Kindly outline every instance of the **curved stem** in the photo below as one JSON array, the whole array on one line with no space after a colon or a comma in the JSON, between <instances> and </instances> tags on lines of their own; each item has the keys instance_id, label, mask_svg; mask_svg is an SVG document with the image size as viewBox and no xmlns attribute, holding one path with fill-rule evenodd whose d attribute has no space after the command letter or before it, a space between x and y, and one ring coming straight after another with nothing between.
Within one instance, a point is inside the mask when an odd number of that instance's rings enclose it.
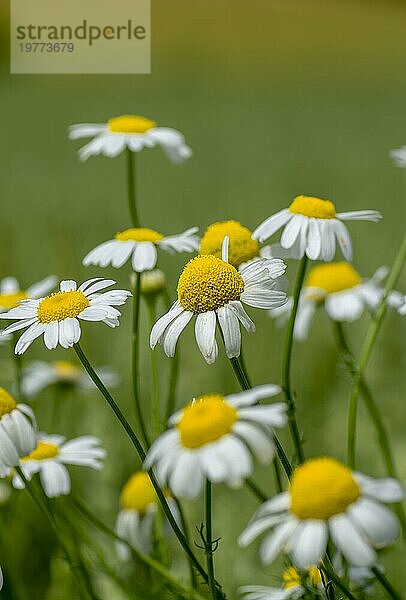
<instances>
[{"instance_id":1,"label":"curved stem","mask_svg":"<svg viewBox=\"0 0 406 600\"><path fill-rule=\"evenodd\" d=\"M269 496L259 488L259 486L250 478L245 479L245 483L248 488L253 494L256 498L262 502L268 501L269 497ZM275 460L274 463L276 462Z\"/></svg>"},{"instance_id":2,"label":"curved stem","mask_svg":"<svg viewBox=\"0 0 406 600\"><path fill-rule=\"evenodd\" d=\"M206 480L205 509L206 532L205 533L205 548L207 564L207 569L209 581L208 582L212 598L212 600L217 600L217 591L214 570L213 550L212 527L212 519L211 508L212 504L211 495L211 484L209 480Z\"/></svg>"},{"instance_id":3,"label":"curved stem","mask_svg":"<svg viewBox=\"0 0 406 600\"><path fill-rule=\"evenodd\" d=\"M382 572L376 566L371 569L375 576L377 580L386 591L389 597L395 600L402 600L401 595L396 591L388 580Z\"/></svg>"},{"instance_id":4,"label":"curved stem","mask_svg":"<svg viewBox=\"0 0 406 600\"><path fill-rule=\"evenodd\" d=\"M355 453L356 427L358 399L364 374L366 369L375 343L384 317L387 309L387 298L389 293L394 287L404 265L406 257L406 235L405 235L388 277L380 304L373 317L365 338L360 354L359 359L354 372L350 396L348 418L348 431L347 452L348 462L351 468L355 468Z\"/></svg>"},{"instance_id":5,"label":"curved stem","mask_svg":"<svg viewBox=\"0 0 406 600\"><path fill-rule=\"evenodd\" d=\"M139 332L140 312L141 290L141 273L137 272L135 275L135 279L133 291L133 309L132 332L132 373L133 393L136 415L143 439L148 448L150 444L142 410L139 383Z\"/></svg>"},{"instance_id":6,"label":"curved stem","mask_svg":"<svg viewBox=\"0 0 406 600\"><path fill-rule=\"evenodd\" d=\"M301 438L296 418L296 408L291 386L291 364L294 336L294 330L299 303L301 290L303 286L308 258L304 255L299 265L295 286L293 300L293 305L288 324L282 363L282 383L286 398L288 413L289 427L299 463L303 462L305 457L302 446Z\"/></svg>"},{"instance_id":7,"label":"curved stem","mask_svg":"<svg viewBox=\"0 0 406 600\"><path fill-rule=\"evenodd\" d=\"M138 228L140 224L137 207L136 180L135 176L136 168L136 158L135 154L129 149L126 150L127 174L127 189L128 205L132 223L133 227Z\"/></svg>"},{"instance_id":8,"label":"curved stem","mask_svg":"<svg viewBox=\"0 0 406 600\"><path fill-rule=\"evenodd\" d=\"M144 462L146 457L145 451L141 443L117 404L103 383L94 370L84 353L79 343L75 343L74 347L79 359L87 372L112 409L115 415L126 432L137 452L142 462ZM188 543L186 538L177 523L171 511L164 493L160 487L158 482L152 469L148 473L160 503L167 519L177 538L183 549L193 563L195 568L206 582L208 582L208 575L194 554Z\"/></svg>"}]
</instances>

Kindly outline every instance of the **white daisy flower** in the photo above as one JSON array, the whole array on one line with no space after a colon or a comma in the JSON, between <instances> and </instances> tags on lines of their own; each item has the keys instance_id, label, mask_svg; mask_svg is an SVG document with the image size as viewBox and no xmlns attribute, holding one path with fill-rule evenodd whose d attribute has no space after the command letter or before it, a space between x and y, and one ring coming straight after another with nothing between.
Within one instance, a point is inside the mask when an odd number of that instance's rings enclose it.
<instances>
[{"instance_id":1,"label":"white daisy flower","mask_svg":"<svg viewBox=\"0 0 406 600\"><path fill-rule=\"evenodd\" d=\"M4 388L0 387L0 476L5 476L8 472L10 467L18 466L20 458L32 451L36 444L36 435L35 431L36 425L34 414L32 410L29 406L17 402Z\"/></svg>"},{"instance_id":2,"label":"white daisy flower","mask_svg":"<svg viewBox=\"0 0 406 600\"><path fill-rule=\"evenodd\" d=\"M364 220L376 222L380 220L382 216L379 212L371 210L354 211L342 213L337 213L334 205L331 201L302 195L295 198L289 207L278 212L267 219L257 227L253 234L254 238L261 242L265 241L280 229L284 227L281 239L281 247L290 249L294 258L302 258L305 254L312 260L319 260L330 261L334 259L337 241L346 260L352 261L352 246L348 231L341 221L354 220Z\"/></svg>"},{"instance_id":3,"label":"white daisy flower","mask_svg":"<svg viewBox=\"0 0 406 600\"><path fill-rule=\"evenodd\" d=\"M113 285L116 281L97 278L86 281L78 288L76 282L72 280L65 280L60 283L60 291L44 298L24 300L16 307L0 315L1 319L13 319L17 321L2 331L3 335L28 327L19 339L15 348L16 354L23 354L36 338L44 334L44 343L48 349L55 349L59 343L63 348L69 348L79 341L81 334L79 319L87 321L101 321L114 328L118 326L121 313L113 307L123 305L132 292L124 290L111 290L100 294L99 291Z\"/></svg>"},{"instance_id":4,"label":"white daisy flower","mask_svg":"<svg viewBox=\"0 0 406 600\"><path fill-rule=\"evenodd\" d=\"M73 465L84 466L99 470L103 467L102 460L106 457L106 452L100 445L100 440L92 436L82 436L65 442L65 437L58 435L39 434L33 450L21 459L20 466L26 478L30 480L34 474L39 473L41 484L46 494L50 498L69 494L71 490L71 481L69 472L65 465ZM24 488L24 483L17 473L13 476L13 485L18 489Z\"/></svg>"},{"instance_id":5,"label":"white daisy flower","mask_svg":"<svg viewBox=\"0 0 406 600\"><path fill-rule=\"evenodd\" d=\"M391 150L390 153L391 158L394 160L396 166L400 168L405 168L406 166L406 146L399 147L401 148Z\"/></svg>"},{"instance_id":6,"label":"white daisy flower","mask_svg":"<svg viewBox=\"0 0 406 600\"><path fill-rule=\"evenodd\" d=\"M282 576L283 584L281 587L273 587L252 585L240 587L239 592L244 596L244 600L287 600L291 599L295 600L306 595L308 588L315 592L318 597L320 593L324 597L322 581L319 569L314 566L302 573L293 566L286 568Z\"/></svg>"},{"instance_id":7,"label":"white daisy flower","mask_svg":"<svg viewBox=\"0 0 406 600\"><path fill-rule=\"evenodd\" d=\"M268 309L280 306L286 302L286 294L276 289L276 279L285 273L286 266L281 259L264 259L253 261L241 267L239 271L228 262L228 238L226 237L223 244L222 259L212 255L198 256L187 263L179 279L177 289L178 299L168 312L157 321L151 331L150 344L153 349L160 342L167 356L174 357L176 345L179 336L191 319L196 315L195 333L197 344L206 362L213 363L217 359L218 350L215 334L218 319L224 339L227 357L231 358L239 356L241 347L241 339L240 322L248 332L255 332L255 326L244 310L242 302L253 307Z\"/></svg>"},{"instance_id":8,"label":"white daisy flower","mask_svg":"<svg viewBox=\"0 0 406 600\"><path fill-rule=\"evenodd\" d=\"M78 365L70 361L64 360L58 360L49 362L41 361L33 361L28 366L23 369L21 388L24 397L33 398L46 388L50 386L59 384L67 387L86 391L94 388L94 384L85 371ZM106 367L96 370L98 374L108 388L117 386L118 380L117 375L110 369Z\"/></svg>"},{"instance_id":9,"label":"white daisy flower","mask_svg":"<svg viewBox=\"0 0 406 600\"><path fill-rule=\"evenodd\" d=\"M399 482L393 478L375 479L350 470L347 466L330 457L324 457L309 460L296 468L292 477L289 491L275 496L261 506L248 526L239 539L239 545L245 546L262 533L270 529L274 530L263 539L260 551L261 560L268 565L282 552L288 553L294 565L300 569L307 568L320 562L325 554L328 541L331 540L350 566L361 567L371 567L377 563L377 555L375 550L392 544L399 535L399 525L396 516L383 504L402 501L403 491Z\"/></svg>"},{"instance_id":10,"label":"white daisy flower","mask_svg":"<svg viewBox=\"0 0 406 600\"><path fill-rule=\"evenodd\" d=\"M382 282L386 277L389 270L385 267L380 267L371 278L363 280L359 274L349 262L334 262L326 264L321 264L310 269L301 293L294 331L295 339L302 340L307 338L311 322L317 308L321 305L330 319L340 322L352 322L360 318L363 312L367 310L374 313L381 302L384 292ZM287 304L280 308L270 311L270 315L282 323L288 320L294 300L290 297ZM396 308L400 306L402 296L397 292L391 292L388 297L388 304Z\"/></svg>"},{"instance_id":11,"label":"white daisy flower","mask_svg":"<svg viewBox=\"0 0 406 600\"><path fill-rule=\"evenodd\" d=\"M108 120L105 124L80 124L72 125L69 129L69 138L72 140L90 137L94 139L79 150L79 156L82 161L86 161L89 157L101 154L112 158L117 156L127 148L133 152L139 152L145 148L152 148L156 146L160 146L169 159L175 163L181 163L192 156L192 151L186 143L183 135L177 130L166 127L158 127L155 122L145 117L132 115L122 115Z\"/></svg>"},{"instance_id":12,"label":"white daisy flower","mask_svg":"<svg viewBox=\"0 0 406 600\"><path fill-rule=\"evenodd\" d=\"M131 256L133 271L140 272L154 269L157 262L157 247L172 254L176 252L195 252L200 244L196 234L199 228L193 227L180 234L166 236L154 230L147 228L131 228L116 234L115 239L102 243L87 254L83 261L83 266L96 265L103 267L110 265L119 269Z\"/></svg>"},{"instance_id":13,"label":"white daisy flower","mask_svg":"<svg viewBox=\"0 0 406 600\"><path fill-rule=\"evenodd\" d=\"M27 288L26 290L21 288L18 281L15 277L6 277L0 281L0 313L7 311L17 306L22 301L31 298L39 298L53 289L57 282L57 278L53 276L50 276Z\"/></svg>"},{"instance_id":14,"label":"white daisy flower","mask_svg":"<svg viewBox=\"0 0 406 600\"><path fill-rule=\"evenodd\" d=\"M120 499L121 509L117 518L116 529L117 535L128 542L132 547L141 552L148 554L152 553L153 547L154 530L158 508L157 496L148 474L144 471L138 471L133 474L124 486L122 490ZM118 544L118 550L120 557L124 560L130 559L130 553L128 548L123 544ZM166 494L168 503L174 516L178 521L178 514L175 504L170 496Z\"/></svg>"},{"instance_id":15,"label":"white daisy flower","mask_svg":"<svg viewBox=\"0 0 406 600\"><path fill-rule=\"evenodd\" d=\"M255 405L258 400L276 395L282 390L277 385L266 385L256 387L241 393L224 396L217 394L205 395L195 400L172 417L169 422L173 427L161 435L150 448L144 466L147 470L155 465L158 478L177 496L188 498L194 498L198 496L206 479L214 483L224 482L235 488L240 487L244 479L252 473L253 465L251 453L263 464L270 464L274 455L274 445L272 439L273 427L283 427L287 422L285 402L268 405Z\"/></svg>"}]
</instances>

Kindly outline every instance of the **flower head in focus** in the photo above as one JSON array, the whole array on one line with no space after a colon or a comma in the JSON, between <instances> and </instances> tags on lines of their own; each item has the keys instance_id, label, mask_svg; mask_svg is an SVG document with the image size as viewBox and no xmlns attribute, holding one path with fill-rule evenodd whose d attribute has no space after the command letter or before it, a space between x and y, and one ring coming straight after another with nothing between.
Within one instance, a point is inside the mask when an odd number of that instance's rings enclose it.
<instances>
[{"instance_id":1,"label":"flower head in focus","mask_svg":"<svg viewBox=\"0 0 406 600\"><path fill-rule=\"evenodd\" d=\"M79 150L79 156L82 161L86 161L89 157L101 154L112 159L128 148L131 152L139 152L144 149L159 146L173 163L181 163L192 156L192 151L186 143L183 135L177 130L166 127L158 127L155 122L145 117L133 115L123 115L109 119L105 124L74 124L69 129L69 138L73 140L90 137L94 138Z\"/></svg>"},{"instance_id":2,"label":"flower head in focus","mask_svg":"<svg viewBox=\"0 0 406 600\"><path fill-rule=\"evenodd\" d=\"M403 491L399 482L391 478L378 480L353 471L333 458L323 457L308 460L296 468L291 479L289 491L277 495L260 507L239 540L240 546L246 546L259 535L269 529L274 530L267 534L260 547L260 555L263 562L268 565L281 553L288 553L294 565L300 569L316 565L323 559L329 539L352 567L370 567L376 564L377 558L375 550L392 544L399 535L399 522L385 503L399 502L403 497Z\"/></svg>"},{"instance_id":3,"label":"flower head in focus","mask_svg":"<svg viewBox=\"0 0 406 600\"><path fill-rule=\"evenodd\" d=\"M286 294L277 289L276 279L285 273L286 266L281 259L259 259L242 266L239 271L228 262L228 237L223 242L222 259L212 255L198 256L187 263L178 281L178 299L171 309L157 321L151 331L150 342L152 348L161 342L168 357L174 356L177 341L181 333L192 318L196 315L195 333L197 344L207 363L214 363L217 357L218 348L215 336L218 319L222 333L228 358L240 356L241 340L240 322L249 333L255 331L255 326L244 310L242 303L259 308L273 308L283 305L286 301Z\"/></svg>"},{"instance_id":4,"label":"flower head in focus","mask_svg":"<svg viewBox=\"0 0 406 600\"><path fill-rule=\"evenodd\" d=\"M198 228L194 227L179 234L167 236L148 228L131 228L117 233L114 239L104 242L89 252L83 260L84 266L95 265L102 267L110 265L118 269L131 257L132 266L135 272L142 272L154 269L157 262L157 248L172 254L176 252L193 252L197 250L199 243L196 233Z\"/></svg>"},{"instance_id":5,"label":"flower head in focus","mask_svg":"<svg viewBox=\"0 0 406 600\"><path fill-rule=\"evenodd\" d=\"M380 220L382 216L379 212L371 210L354 211L337 214L335 206L331 201L302 195L295 198L289 207L278 212L267 219L257 227L253 234L254 238L261 242L265 241L280 229L284 227L281 239L281 248L290 249L294 258L302 258L305 254L312 260L332 261L335 254L337 242L346 260L352 261L352 246L348 231L342 221L353 220L364 220L376 222Z\"/></svg>"},{"instance_id":6,"label":"flower head in focus","mask_svg":"<svg viewBox=\"0 0 406 600\"><path fill-rule=\"evenodd\" d=\"M158 438L151 447L147 455L144 468L148 469L155 466L158 479L176 495L187 498L194 498L198 496L206 479L214 483L224 482L233 487L240 487L244 479L253 472L252 452L262 464L268 464L272 461L274 453L272 434L273 428L283 427L287 422L285 402L266 405L256 405L257 401L280 393L280 387L275 385L262 385L243 392L226 396L215 394L201 396L173 416L169 422L172 427Z\"/></svg>"},{"instance_id":7,"label":"flower head in focus","mask_svg":"<svg viewBox=\"0 0 406 600\"><path fill-rule=\"evenodd\" d=\"M24 404L18 402L4 388L0 387L0 476L5 476L11 467L18 466L20 458L32 451L35 447L36 441L36 424L34 414L31 408Z\"/></svg>"},{"instance_id":8,"label":"flower head in focus","mask_svg":"<svg viewBox=\"0 0 406 600\"><path fill-rule=\"evenodd\" d=\"M101 321L113 328L118 326L121 314L115 307L125 303L131 292L124 290L112 290L100 293L100 291L113 285L116 281L99 278L94 278L86 281L78 287L74 280L65 280L60 283L60 291L44 298L23 300L18 306L0 315L1 319L12 319L17 321L1 332L3 336L27 327L27 329L18 340L15 349L16 354L23 354L35 339L44 334L44 343L48 349L55 349L59 343L63 348L69 348L79 341L81 334L79 320L92 321Z\"/></svg>"}]
</instances>

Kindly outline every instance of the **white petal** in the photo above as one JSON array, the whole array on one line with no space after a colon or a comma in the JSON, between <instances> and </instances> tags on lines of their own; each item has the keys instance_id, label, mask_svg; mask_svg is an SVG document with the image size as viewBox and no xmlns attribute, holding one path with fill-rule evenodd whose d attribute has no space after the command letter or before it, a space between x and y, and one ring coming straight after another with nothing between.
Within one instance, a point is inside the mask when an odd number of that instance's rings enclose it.
<instances>
[{"instance_id":1,"label":"white petal","mask_svg":"<svg viewBox=\"0 0 406 600\"><path fill-rule=\"evenodd\" d=\"M272 427L285 427L287 420L286 409L287 411L286 403L281 402L269 405L259 405L246 408L240 408L238 412L241 419L252 421L268 425Z\"/></svg>"},{"instance_id":2,"label":"white petal","mask_svg":"<svg viewBox=\"0 0 406 600\"><path fill-rule=\"evenodd\" d=\"M360 211L354 211L339 213L336 215L338 219L343 220L366 220L368 221L377 222L382 219L382 215L380 212L372 210L362 210Z\"/></svg>"},{"instance_id":3,"label":"white petal","mask_svg":"<svg viewBox=\"0 0 406 600\"><path fill-rule=\"evenodd\" d=\"M55 286L57 282L57 278L54 276L48 276L46 278L35 284L34 284L27 289L27 294L29 298L38 298L42 297L50 292Z\"/></svg>"},{"instance_id":4,"label":"white petal","mask_svg":"<svg viewBox=\"0 0 406 600\"><path fill-rule=\"evenodd\" d=\"M301 215L295 214L286 226L282 234L280 243L283 248L290 248L293 246L301 232L302 227L306 226L308 218Z\"/></svg>"},{"instance_id":5,"label":"white petal","mask_svg":"<svg viewBox=\"0 0 406 600\"><path fill-rule=\"evenodd\" d=\"M385 506L367 498L361 498L347 509L352 520L356 522L358 526L375 547L380 548L393 543L399 535L399 522L393 513Z\"/></svg>"},{"instance_id":6,"label":"white petal","mask_svg":"<svg viewBox=\"0 0 406 600\"><path fill-rule=\"evenodd\" d=\"M64 466L55 461L44 461L40 473L41 481L46 495L51 498L63 495L69 494L71 486L69 473Z\"/></svg>"},{"instance_id":7,"label":"white petal","mask_svg":"<svg viewBox=\"0 0 406 600\"><path fill-rule=\"evenodd\" d=\"M268 564L272 563L279 553L284 550L286 545L294 532L298 524L297 520L293 518L290 518L275 528L274 532L265 538L260 547L260 556L263 563Z\"/></svg>"},{"instance_id":8,"label":"white petal","mask_svg":"<svg viewBox=\"0 0 406 600\"><path fill-rule=\"evenodd\" d=\"M217 357L217 345L215 337L216 325L216 313L213 311L209 311L197 315L195 325L195 333L196 341L200 351L207 362L210 364L214 363Z\"/></svg>"},{"instance_id":9,"label":"white petal","mask_svg":"<svg viewBox=\"0 0 406 600\"><path fill-rule=\"evenodd\" d=\"M274 444L266 434L258 427L254 425L240 421L235 424L233 428L233 433L241 437L259 461L263 464L268 464L271 462L274 455Z\"/></svg>"},{"instance_id":10,"label":"white petal","mask_svg":"<svg viewBox=\"0 0 406 600\"><path fill-rule=\"evenodd\" d=\"M339 514L330 518L329 522L329 526L332 538L338 549L343 555L350 565L358 567L365 567L372 566L376 563L377 557L375 552L369 544L364 539L358 529L354 526L349 517L345 514Z\"/></svg>"},{"instance_id":11,"label":"white petal","mask_svg":"<svg viewBox=\"0 0 406 600\"><path fill-rule=\"evenodd\" d=\"M165 330L172 321L184 311L179 302L176 302L169 311L159 318L152 328L150 336L150 344L151 348L155 348L156 344L160 341L163 334Z\"/></svg>"},{"instance_id":12,"label":"white petal","mask_svg":"<svg viewBox=\"0 0 406 600\"><path fill-rule=\"evenodd\" d=\"M344 257L348 261L352 261L352 246L350 237L347 229L343 223L339 220L334 220L334 228L336 237Z\"/></svg>"},{"instance_id":13,"label":"white petal","mask_svg":"<svg viewBox=\"0 0 406 600\"><path fill-rule=\"evenodd\" d=\"M58 344L59 338L59 323L56 321L49 323L46 327L44 334L44 342L47 348L51 350L55 348Z\"/></svg>"},{"instance_id":14,"label":"white petal","mask_svg":"<svg viewBox=\"0 0 406 600\"><path fill-rule=\"evenodd\" d=\"M189 451L185 451L180 454L169 480L169 485L174 494L186 498L193 498L198 496L202 487L204 479L202 475L197 455L197 453Z\"/></svg>"},{"instance_id":15,"label":"white petal","mask_svg":"<svg viewBox=\"0 0 406 600\"><path fill-rule=\"evenodd\" d=\"M361 296L358 294L356 289L330 294L326 297L325 304L325 310L330 318L336 321L346 321L351 322L360 318L365 307Z\"/></svg>"},{"instance_id":16,"label":"white petal","mask_svg":"<svg viewBox=\"0 0 406 600\"><path fill-rule=\"evenodd\" d=\"M272 397L280 393L281 393L281 387L279 385L271 384L264 384L236 394L227 395L225 398L228 403L235 407L239 407L246 406L254 404L259 400Z\"/></svg>"},{"instance_id":17,"label":"white petal","mask_svg":"<svg viewBox=\"0 0 406 600\"><path fill-rule=\"evenodd\" d=\"M63 292L73 291L76 290L77 286L76 282L73 280L64 280L60 282L60 291Z\"/></svg>"},{"instance_id":18,"label":"white petal","mask_svg":"<svg viewBox=\"0 0 406 600\"><path fill-rule=\"evenodd\" d=\"M293 563L301 569L309 568L318 563L324 556L326 549L328 537L328 529L325 521L309 519L300 523L293 536L291 542L291 555Z\"/></svg>"},{"instance_id":19,"label":"white petal","mask_svg":"<svg viewBox=\"0 0 406 600\"><path fill-rule=\"evenodd\" d=\"M193 313L187 311L183 311L173 320L163 333L162 340L163 347L165 352L168 357L173 357L175 353L176 345L179 337L183 330L187 325L193 316Z\"/></svg>"},{"instance_id":20,"label":"white petal","mask_svg":"<svg viewBox=\"0 0 406 600\"><path fill-rule=\"evenodd\" d=\"M199 239L197 235L195 235L198 230L198 227L193 227L180 234L169 236L167 236L163 239L157 242L160 247L169 252L192 252L198 250L199 246Z\"/></svg>"},{"instance_id":21,"label":"white petal","mask_svg":"<svg viewBox=\"0 0 406 600\"><path fill-rule=\"evenodd\" d=\"M255 325L246 312L241 302L237 301L230 301L228 304L230 310L234 311L237 317L245 329L250 333L255 333Z\"/></svg>"},{"instance_id":22,"label":"white petal","mask_svg":"<svg viewBox=\"0 0 406 600\"><path fill-rule=\"evenodd\" d=\"M230 308L226 304L217 311L219 322L223 335L226 352L228 358L238 357L240 355L241 345L241 333L238 319Z\"/></svg>"},{"instance_id":23,"label":"white petal","mask_svg":"<svg viewBox=\"0 0 406 600\"><path fill-rule=\"evenodd\" d=\"M156 248L154 244L150 242L138 242L135 247L132 258L132 263L133 269L137 272L141 272L152 269L155 267L157 260L157 253Z\"/></svg>"},{"instance_id":24,"label":"white petal","mask_svg":"<svg viewBox=\"0 0 406 600\"><path fill-rule=\"evenodd\" d=\"M254 230L252 237L260 242L264 241L271 236L286 223L293 217L292 213L287 209L283 209L265 220L265 221Z\"/></svg>"},{"instance_id":25,"label":"white petal","mask_svg":"<svg viewBox=\"0 0 406 600\"><path fill-rule=\"evenodd\" d=\"M333 221L329 219L319 220L319 225L321 232L321 254L320 258L325 261L328 262L333 260L335 252L335 245L334 224L329 221Z\"/></svg>"},{"instance_id":26,"label":"white petal","mask_svg":"<svg viewBox=\"0 0 406 600\"><path fill-rule=\"evenodd\" d=\"M375 479L356 472L354 476L361 488L364 494L382 502L386 503L399 502L403 500L404 496L404 491L399 481L393 478Z\"/></svg>"}]
</instances>

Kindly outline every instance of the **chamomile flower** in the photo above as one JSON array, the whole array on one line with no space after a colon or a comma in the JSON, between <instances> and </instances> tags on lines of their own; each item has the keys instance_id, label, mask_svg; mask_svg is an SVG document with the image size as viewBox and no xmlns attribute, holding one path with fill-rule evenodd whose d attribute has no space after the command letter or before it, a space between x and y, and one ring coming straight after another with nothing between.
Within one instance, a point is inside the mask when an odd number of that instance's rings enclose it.
<instances>
[{"instance_id":1,"label":"chamomile flower","mask_svg":"<svg viewBox=\"0 0 406 600\"><path fill-rule=\"evenodd\" d=\"M121 508L117 519L116 528L117 535L128 542L131 546L141 552L148 554L152 552L154 528L158 509L157 496L148 474L144 471L138 471L133 474L123 487L120 498ZM121 557L124 560L130 557L129 549L123 544L118 544L118 550ZM178 519L178 515L175 504L170 496L166 493L168 503L176 519Z\"/></svg>"},{"instance_id":2,"label":"chamomile flower","mask_svg":"<svg viewBox=\"0 0 406 600\"><path fill-rule=\"evenodd\" d=\"M155 465L158 478L176 495L186 498L194 498L198 496L206 479L214 483L224 482L235 488L240 487L244 479L252 473L253 465L251 453L263 464L268 464L273 460L274 450L272 432L274 427L283 427L286 423L286 403L278 403L267 405L255 405L258 400L280 394L280 387L275 385L263 385L241 393L224 396L217 394L204 395L194 400L182 410L172 416L169 422L173 427L161 435L150 448L144 466L147 470Z\"/></svg>"},{"instance_id":3,"label":"chamomile flower","mask_svg":"<svg viewBox=\"0 0 406 600\"><path fill-rule=\"evenodd\" d=\"M363 280L359 274L349 262L335 262L317 265L310 270L302 290L295 325L295 338L302 341L307 337L311 321L318 307L322 305L330 320L341 322L351 322L359 319L364 311L368 310L373 313L378 307L382 299L384 291L381 285L386 276L388 271L386 267L380 267L370 279ZM288 318L294 301L290 298L288 303L281 308L269 311L271 316L281 320L282 322ZM387 303L397 309L401 302L401 295L397 292L392 292L388 297Z\"/></svg>"},{"instance_id":4,"label":"chamomile flower","mask_svg":"<svg viewBox=\"0 0 406 600\"><path fill-rule=\"evenodd\" d=\"M167 236L148 228L131 228L115 234L115 238L99 245L88 253L83 261L84 266L95 265L105 267L111 264L114 268L120 268L130 257L134 271L141 272L154 269L157 262L157 247L172 254L176 252L193 252L197 250L199 243L196 233L198 228L194 227L179 234Z\"/></svg>"},{"instance_id":5,"label":"chamomile flower","mask_svg":"<svg viewBox=\"0 0 406 600\"><path fill-rule=\"evenodd\" d=\"M63 436L55 435L39 434L33 450L21 459L20 466L26 478L30 480L34 474L39 473L41 483L46 495L50 498L69 494L71 490L71 481L69 472L65 465L73 465L84 466L99 470L103 467L102 461L106 455L105 451L100 445L100 440L92 436L83 436L67 441ZM24 483L17 473L13 479L13 485L18 489L24 488Z\"/></svg>"},{"instance_id":6,"label":"chamomile flower","mask_svg":"<svg viewBox=\"0 0 406 600\"><path fill-rule=\"evenodd\" d=\"M24 397L33 398L46 388L53 385L58 385L85 391L94 388L94 384L83 369L78 365L70 361L65 360L49 361L34 361L28 364L23 370L23 374L21 383L21 387ZM117 385L118 380L117 375L108 368L102 368L96 371L103 381L109 388Z\"/></svg>"},{"instance_id":7,"label":"chamomile flower","mask_svg":"<svg viewBox=\"0 0 406 600\"><path fill-rule=\"evenodd\" d=\"M302 195L295 198L289 207L278 212L267 219L257 227L253 234L254 238L261 242L265 241L280 229L284 227L281 239L281 247L292 250L292 255L296 258L302 258L305 254L312 260L319 260L330 261L334 259L337 241L346 260L352 261L352 246L348 231L342 221L353 220L364 220L376 222L381 219L381 215L378 211L367 210L336 213L335 205L331 201Z\"/></svg>"},{"instance_id":8,"label":"chamomile flower","mask_svg":"<svg viewBox=\"0 0 406 600\"><path fill-rule=\"evenodd\" d=\"M286 294L276 289L276 279L285 273L286 266L281 259L265 259L254 261L243 266L238 270L228 262L228 238L226 237L223 244L222 259L212 255L198 256L187 263L179 279L177 289L178 299L168 312L157 321L151 331L150 344L153 349L160 342L167 356L173 357L179 336L191 319L196 315L195 333L197 344L207 363L214 363L219 353L215 336L218 319L225 343L226 353L229 358L239 356L241 347L241 339L240 322L248 332L255 332L255 326L244 310L242 303L259 308L273 308L283 305L286 301Z\"/></svg>"},{"instance_id":9,"label":"chamomile flower","mask_svg":"<svg viewBox=\"0 0 406 600\"><path fill-rule=\"evenodd\" d=\"M50 276L25 289L21 288L18 281L15 277L6 277L0 281L0 313L7 311L17 306L20 302L29 298L39 298L50 291L55 287L57 280L55 276Z\"/></svg>"},{"instance_id":10,"label":"chamomile flower","mask_svg":"<svg viewBox=\"0 0 406 600\"><path fill-rule=\"evenodd\" d=\"M228 220L214 223L208 226L200 242L199 255L213 255L219 258L222 258L222 242L227 235L229 239L228 262L237 269L242 264L259 257L261 248L257 240L252 237L252 232L246 227L239 222L234 220Z\"/></svg>"},{"instance_id":11,"label":"chamomile flower","mask_svg":"<svg viewBox=\"0 0 406 600\"><path fill-rule=\"evenodd\" d=\"M406 166L406 146L399 147L401 148L391 150L390 153L391 158L394 160L396 166L400 168L405 168Z\"/></svg>"},{"instance_id":12,"label":"chamomile flower","mask_svg":"<svg viewBox=\"0 0 406 600\"><path fill-rule=\"evenodd\" d=\"M382 548L393 543L399 534L399 525L395 516L383 503L399 502L403 497L403 491L399 482L394 479L374 479L350 470L347 466L330 457L322 457L308 460L296 468L293 474L288 492L278 494L261 506L239 540L240 546L246 546L259 535L269 529L274 529L263 541L260 550L260 555L263 562L269 564L282 552L288 552L293 563L298 568L307 568L320 562L326 551L328 541L331 540L350 566L361 567L370 567L377 563L377 555L374 549Z\"/></svg>"},{"instance_id":13,"label":"chamomile flower","mask_svg":"<svg viewBox=\"0 0 406 600\"><path fill-rule=\"evenodd\" d=\"M72 125L69 129L69 139L74 140L89 137L94 138L79 150L79 157L83 162L91 156L100 154L112 158L117 156L127 148L133 152L139 152L145 148L152 148L159 145L169 159L175 163L181 163L192 156L192 151L186 143L183 135L177 130L166 127L158 127L156 122L142 116L130 115L123 115L109 119L105 124L80 124Z\"/></svg>"},{"instance_id":14,"label":"chamomile flower","mask_svg":"<svg viewBox=\"0 0 406 600\"><path fill-rule=\"evenodd\" d=\"M252 585L240 587L239 590L245 600L287 600L291 599L295 600L306 595L308 589L314 592L318 597L320 593L324 598L322 581L319 569L315 566L301 573L296 567L292 566L286 569L282 576L283 583L281 587L272 587Z\"/></svg>"},{"instance_id":15,"label":"chamomile flower","mask_svg":"<svg viewBox=\"0 0 406 600\"><path fill-rule=\"evenodd\" d=\"M35 339L44 334L44 343L48 349L55 349L59 343L64 348L70 347L79 341L81 334L79 320L92 321L101 321L113 328L118 326L121 313L113 307L123 305L131 293L124 290L112 290L101 293L97 293L114 284L114 280L106 280L99 277L85 281L78 289L76 282L72 280L65 280L60 283L60 291L49 296L35 300L27 299L23 301L16 307L0 315L1 319L13 319L17 321L3 330L2 335L6 335L24 328L28 328L19 339L15 348L16 354L23 354Z\"/></svg>"},{"instance_id":16,"label":"chamomile flower","mask_svg":"<svg viewBox=\"0 0 406 600\"><path fill-rule=\"evenodd\" d=\"M36 426L34 414L30 407L24 404L18 403L4 388L0 387L0 476L6 475L10 467L18 466L20 458L32 451L36 444L36 434L35 430Z\"/></svg>"}]
</instances>

